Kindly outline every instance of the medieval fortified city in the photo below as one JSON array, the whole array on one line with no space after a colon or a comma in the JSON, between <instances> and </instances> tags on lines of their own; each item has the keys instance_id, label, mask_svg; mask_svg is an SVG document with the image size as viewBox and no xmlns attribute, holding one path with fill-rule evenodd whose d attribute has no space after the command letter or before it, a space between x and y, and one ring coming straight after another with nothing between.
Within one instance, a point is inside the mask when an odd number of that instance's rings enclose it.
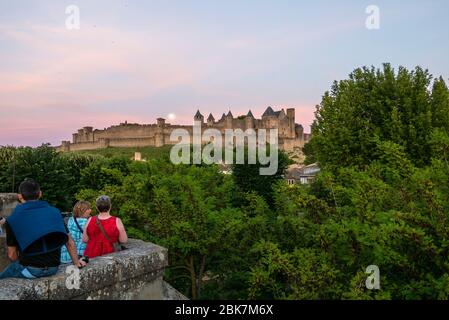
<instances>
[{"instance_id":1,"label":"medieval fortified city","mask_svg":"<svg viewBox=\"0 0 449 320\"><path fill-rule=\"evenodd\" d=\"M166 145L173 145L178 142L170 139L171 132L177 129L183 129L192 134L193 130L193 125L173 125L167 122L162 118L158 118L156 124L133 124L125 122L119 125L106 128L102 130L91 127L85 127L74 133L72 142L64 140L57 150L65 152L98 149L112 147L144 147L149 146L160 147ZM278 129L279 148L285 151L291 151L300 149L310 140L310 134L304 133L304 129L302 125L295 122L295 108L283 109L275 112L272 107L268 107L260 119L255 118L251 110L244 116L234 117L230 110L226 115L225 112L217 122L213 115L209 114L207 121L198 109L192 120L201 122L201 130L214 129L218 130L225 136L225 130L229 129L233 130L240 129L244 131L248 129L253 129L257 132L260 128L268 130L274 129Z\"/></svg>"}]
</instances>

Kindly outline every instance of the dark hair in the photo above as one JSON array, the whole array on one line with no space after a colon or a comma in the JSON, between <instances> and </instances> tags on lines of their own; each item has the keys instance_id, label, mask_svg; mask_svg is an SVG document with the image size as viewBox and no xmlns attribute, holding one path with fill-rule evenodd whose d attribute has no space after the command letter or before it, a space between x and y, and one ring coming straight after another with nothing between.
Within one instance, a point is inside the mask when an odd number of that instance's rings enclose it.
<instances>
[{"instance_id":1,"label":"dark hair","mask_svg":"<svg viewBox=\"0 0 449 320\"><path fill-rule=\"evenodd\" d=\"M40 195L41 190L39 184L35 181L32 179L26 179L20 184L19 188L19 192L22 196L25 201L36 200L38 200Z\"/></svg>"},{"instance_id":2,"label":"dark hair","mask_svg":"<svg viewBox=\"0 0 449 320\"><path fill-rule=\"evenodd\" d=\"M98 197L96 201L96 206L98 210L100 213L107 212L111 209L111 201L110 197L109 197L105 195Z\"/></svg>"}]
</instances>

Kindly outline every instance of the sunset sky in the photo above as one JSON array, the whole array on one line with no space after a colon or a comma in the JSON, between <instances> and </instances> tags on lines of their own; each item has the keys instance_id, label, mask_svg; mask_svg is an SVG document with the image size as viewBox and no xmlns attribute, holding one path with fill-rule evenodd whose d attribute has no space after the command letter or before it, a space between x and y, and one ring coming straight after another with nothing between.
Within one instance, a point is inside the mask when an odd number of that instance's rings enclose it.
<instances>
[{"instance_id":1,"label":"sunset sky","mask_svg":"<svg viewBox=\"0 0 449 320\"><path fill-rule=\"evenodd\" d=\"M296 108L296 117L309 133L315 107L334 80L344 79L353 69L365 65L381 66L384 61L412 68L418 64L436 75L449 79L449 1L395 1L324 1L274 0L197 0L123 1L0 0L0 145L39 145L45 141L58 146L62 140L70 140L72 133L82 126L101 128L122 122L154 123L156 118L174 114L177 118L170 123L191 124L194 113L199 108L206 117L211 111L217 119L224 112L231 110L235 116L246 113L250 108L258 118L268 105L277 108ZM67 16L65 10L68 5L78 5L81 15L80 30L68 30L65 24ZM365 26L367 5L377 5L380 9L380 30L368 30Z\"/></svg>"}]
</instances>

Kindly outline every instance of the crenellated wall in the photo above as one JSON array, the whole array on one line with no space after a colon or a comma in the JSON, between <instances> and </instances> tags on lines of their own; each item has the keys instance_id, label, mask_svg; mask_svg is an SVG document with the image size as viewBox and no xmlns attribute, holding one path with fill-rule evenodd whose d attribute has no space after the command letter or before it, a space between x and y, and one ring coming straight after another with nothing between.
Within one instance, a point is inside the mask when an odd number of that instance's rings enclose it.
<instances>
[{"instance_id":1,"label":"crenellated wall","mask_svg":"<svg viewBox=\"0 0 449 320\"><path fill-rule=\"evenodd\" d=\"M285 139L280 139L279 144L280 142L280 148L283 150L288 151L292 151L298 148L300 148L304 147L305 141L302 139L293 139L283 138Z\"/></svg>"},{"instance_id":2,"label":"crenellated wall","mask_svg":"<svg viewBox=\"0 0 449 320\"><path fill-rule=\"evenodd\" d=\"M140 147L151 146L155 145L155 137L150 137L152 138L124 138L114 139L110 140L109 146L112 147Z\"/></svg>"},{"instance_id":3,"label":"crenellated wall","mask_svg":"<svg viewBox=\"0 0 449 320\"><path fill-rule=\"evenodd\" d=\"M84 299L95 300L186 300L184 296L163 280L164 271L168 264L168 253L166 249L157 245L139 240L130 239L124 251L91 259L89 265L79 271L79 289L66 283L73 284L73 270L70 265L61 265L57 274L51 277L32 280L22 279L6 279L0 280L0 300L80 300ZM15 194L0 194L0 215L9 216L18 202ZM6 256L6 242L4 235L0 237L0 272L9 262Z\"/></svg>"},{"instance_id":4,"label":"crenellated wall","mask_svg":"<svg viewBox=\"0 0 449 320\"><path fill-rule=\"evenodd\" d=\"M63 152L98 149L110 147L140 147L151 146L160 147L166 145L176 144L176 141L170 141L170 135L172 131L180 128L185 129L191 134L194 126L185 126L173 125L165 122L165 119L159 118L156 124L131 124L126 122L121 124L102 129L93 130L93 127L84 127L73 134L73 141L63 141L61 146L56 149ZM202 130L211 129L217 129L224 135L226 129L240 129L244 131L248 129L253 129L257 131L260 129L278 129L279 140L285 139L286 143L280 143L280 148L288 151L296 148L300 148L304 145L305 135L302 131L296 131L295 114L295 109L291 108L286 110L275 111L269 106L260 119L255 119L251 111L245 116L234 118L230 112L216 122L211 114L206 122L204 122L204 116L198 111L193 120L202 122Z\"/></svg>"}]
</instances>

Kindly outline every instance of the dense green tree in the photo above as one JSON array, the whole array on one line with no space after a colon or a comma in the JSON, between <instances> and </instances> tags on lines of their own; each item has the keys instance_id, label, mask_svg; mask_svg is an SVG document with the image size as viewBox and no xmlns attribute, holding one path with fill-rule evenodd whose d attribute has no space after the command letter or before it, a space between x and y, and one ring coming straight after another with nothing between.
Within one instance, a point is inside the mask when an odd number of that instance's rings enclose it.
<instances>
[{"instance_id":1,"label":"dense green tree","mask_svg":"<svg viewBox=\"0 0 449 320\"><path fill-rule=\"evenodd\" d=\"M118 160L112 159L101 158L96 161L91 162L88 166L80 170L80 178L79 183L81 188L101 189L108 185L121 185L124 179L124 175L129 173L129 170L127 168L127 164L123 159L119 158Z\"/></svg>"},{"instance_id":2,"label":"dense green tree","mask_svg":"<svg viewBox=\"0 0 449 320\"><path fill-rule=\"evenodd\" d=\"M15 185L14 176L9 176L10 170L11 166L14 174L16 162L15 160L15 156L17 152L17 148L13 147L4 147L0 146L0 192L15 192Z\"/></svg>"},{"instance_id":3,"label":"dense green tree","mask_svg":"<svg viewBox=\"0 0 449 320\"><path fill-rule=\"evenodd\" d=\"M234 234L240 227L242 216L241 211L231 208L230 204L233 185L231 177L219 173L217 166L174 166L162 161L151 161L147 163L136 163L129 167L129 175L118 180L110 179L99 179L98 189L85 189L78 192L77 198L93 201L100 193L106 193L112 197L114 213L122 218L131 235L153 241L169 248L171 265L166 275L169 281L194 299L200 297L204 283L211 272L211 267L217 259L222 259L229 247L236 244ZM109 171L105 171L107 163L95 163L98 178L103 175L110 178ZM82 179L92 177L91 170L84 170Z\"/></svg>"},{"instance_id":4,"label":"dense green tree","mask_svg":"<svg viewBox=\"0 0 449 320\"><path fill-rule=\"evenodd\" d=\"M271 175L261 175L260 169L268 166L260 165L258 154L257 155L256 164L249 164L247 149L245 152L244 164L234 164L232 167L234 181L240 193L236 195L236 199L237 203L241 203L242 197L238 196L250 192L255 192L264 198L268 204L273 204L273 187L278 181L282 180L286 170L291 161L286 153L281 150L278 151L277 164L277 169L275 174ZM267 148L267 152L269 153L269 148Z\"/></svg>"},{"instance_id":5,"label":"dense green tree","mask_svg":"<svg viewBox=\"0 0 449 320\"><path fill-rule=\"evenodd\" d=\"M367 68L356 69L347 79L334 83L331 90L325 93L321 102L316 111L316 119L312 126L312 140L305 150L308 156L319 162L324 167L335 167L355 165L362 168L376 159L376 151L379 142L390 141L404 148L407 156L413 164L421 167L430 163L431 159L429 140L433 128L449 129L449 91L442 77L433 81L433 88L429 90L432 78L428 71L417 67L412 72L401 66L397 72L388 64L384 64L383 69Z\"/></svg>"},{"instance_id":6,"label":"dense green tree","mask_svg":"<svg viewBox=\"0 0 449 320\"><path fill-rule=\"evenodd\" d=\"M43 145L36 148L25 147L17 148L10 147L4 148L0 148L0 191L7 192L17 192L20 184L25 178L31 178L35 180L40 184L43 191L43 199L58 207L61 211L70 211L73 205L75 199L74 195L78 191L79 187L80 171L99 158L97 156L72 154L66 155L58 153L56 150L48 145Z\"/></svg>"}]
</instances>

